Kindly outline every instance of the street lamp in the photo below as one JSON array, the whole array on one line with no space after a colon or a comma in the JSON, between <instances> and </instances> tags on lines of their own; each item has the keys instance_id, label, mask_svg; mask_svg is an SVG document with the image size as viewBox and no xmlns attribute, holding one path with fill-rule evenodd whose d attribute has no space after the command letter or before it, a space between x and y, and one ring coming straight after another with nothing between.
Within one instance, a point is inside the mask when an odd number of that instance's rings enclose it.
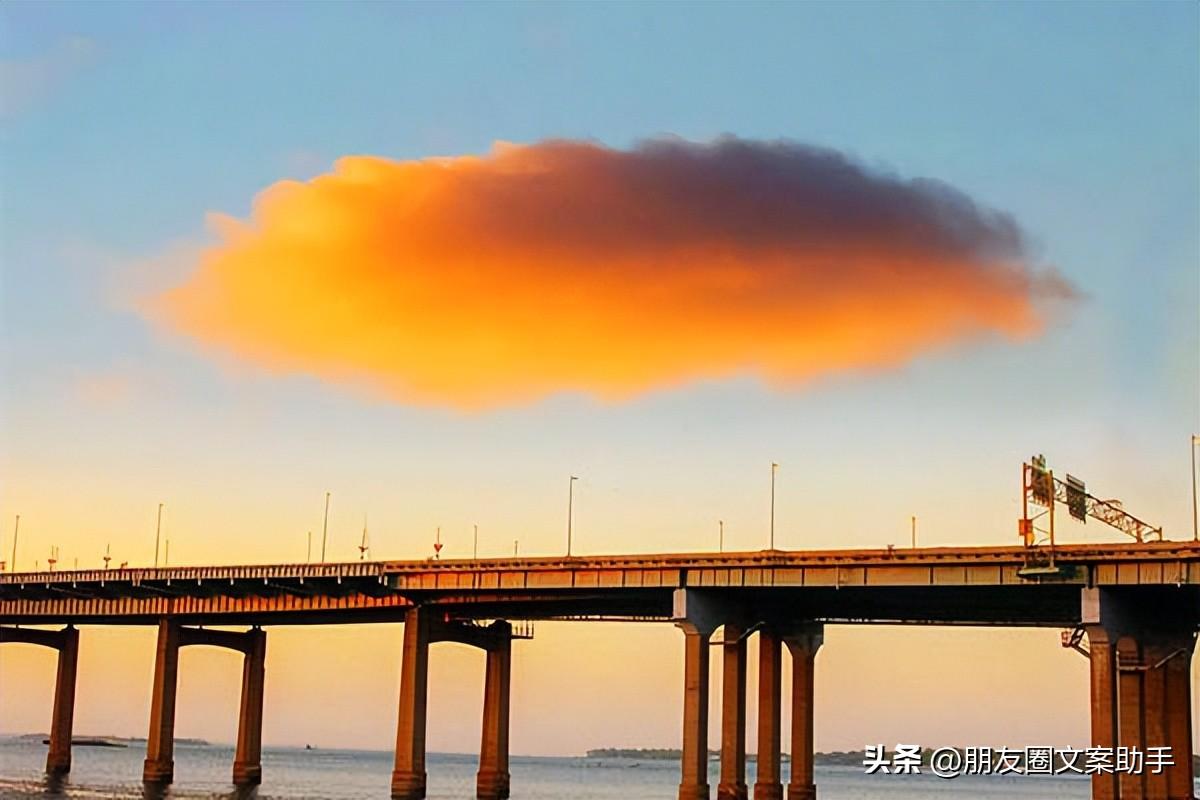
<instances>
[{"instance_id":1,"label":"street lamp","mask_svg":"<svg viewBox=\"0 0 1200 800\"><path fill-rule=\"evenodd\" d=\"M1197 505L1197 475L1196 448L1200 441L1200 436L1191 435L1191 467L1193 506L1193 527L1194 541L1200 541L1200 520L1198 520Z\"/></svg>"},{"instance_id":2,"label":"street lamp","mask_svg":"<svg viewBox=\"0 0 1200 800\"><path fill-rule=\"evenodd\" d=\"M154 564L156 569L159 565L159 554L161 531L161 527L162 513L164 504L159 502L158 506L156 532L156 538Z\"/></svg>"},{"instance_id":3,"label":"street lamp","mask_svg":"<svg viewBox=\"0 0 1200 800\"><path fill-rule=\"evenodd\" d=\"M571 557L573 526L573 486L578 477L571 475L569 481L568 517L567 524L567 556Z\"/></svg>"},{"instance_id":4,"label":"street lamp","mask_svg":"<svg viewBox=\"0 0 1200 800\"><path fill-rule=\"evenodd\" d=\"M775 479L779 464L772 461L771 466L771 488L770 511L770 549L775 550Z\"/></svg>"},{"instance_id":5,"label":"street lamp","mask_svg":"<svg viewBox=\"0 0 1200 800\"><path fill-rule=\"evenodd\" d=\"M19 534L19 526L20 516L18 513L15 520L12 547L12 555L9 567L10 572L16 572L17 545Z\"/></svg>"},{"instance_id":6,"label":"street lamp","mask_svg":"<svg viewBox=\"0 0 1200 800\"><path fill-rule=\"evenodd\" d=\"M327 531L328 525L328 516L330 500L330 492L326 491L325 504L321 552L321 563L326 563L326 558Z\"/></svg>"}]
</instances>

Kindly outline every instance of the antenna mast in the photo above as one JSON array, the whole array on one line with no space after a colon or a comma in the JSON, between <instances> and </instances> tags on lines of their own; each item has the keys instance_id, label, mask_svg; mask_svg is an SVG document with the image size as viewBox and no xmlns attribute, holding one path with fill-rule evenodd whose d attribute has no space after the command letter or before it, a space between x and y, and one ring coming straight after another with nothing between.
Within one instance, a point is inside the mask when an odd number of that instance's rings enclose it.
<instances>
[{"instance_id":1,"label":"antenna mast","mask_svg":"<svg viewBox=\"0 0 1200 800\"><path fill-rule=\"evenodd\" d=\"M364 512L364 523L360 545L358 547L360 554L360 561L365 560L370 550L367 522L367 514Z\"/></svg>"}]
</instances>

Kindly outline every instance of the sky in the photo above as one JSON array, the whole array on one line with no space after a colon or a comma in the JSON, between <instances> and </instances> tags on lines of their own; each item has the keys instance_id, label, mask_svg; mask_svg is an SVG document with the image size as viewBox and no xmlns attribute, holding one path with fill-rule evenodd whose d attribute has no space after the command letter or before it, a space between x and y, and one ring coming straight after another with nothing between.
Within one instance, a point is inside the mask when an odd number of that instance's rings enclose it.
<instances>
[{"instance_id":1,"label":"sky","mask_svg":"<svg viewBox=\"0 0 1200 800\"><path fill-rule=\"evenodd\" d=\"M374 558L425 558L439 526L446 556L468 555L477 523L481 555L562 553L568 477L576 474L574 543L577 554L716 550L719 519L728 550L767 546L770 462L779 462L776 539L783 549L904 544L914 514L922 545L1015 544L1022 460L1037 452L1178 539L1191 536L1188 436L1200 430L1200 12L1193 3L1144 4L701 4L438 4L168 5L6 4L0 12L0 358L0 558L9 558L14 515L21 514L18 568L42 565L54 545L64 566L153 562L155 513L161 501L172 564L301 561L330 491L330 559L354 560L366 514ZM870 742L1080 745L1088 739L1086 665L1049 631L831 628L818 661L817 749L857 749ZM677 746L683 642L670 625L544 624L514 658L513 752L568 755L594 746ZM268 743L390 748L401 628L271 629L264 737ZM153 633L134 629L84 629L76 731L145 735ZM431 674L430 749L470 753L477 745L483 656L441 644ZM182 655L178 735L230 741L236 724L236 656L204 649ZM781 197L815 186L813 201L776 215L726 207L694 189L721 167L719 142L741 143L780 175ZM48 723L52 653L13 644L0 651L0 730L44 730ZM613 257L580 219L626 213L632 202L679 222L679 241L612 233ZM831 184L814 178L812 153L835 153L862 176L846 207L872 212L830 231ZM636 179L656 142L675 142L699 164L650 183L676 189L647 197ZM932 237L897 241L861 198L898 197L895 214L913 213ZM824 258L795 267L794 230L821 231ZM429 185L425 239L397 211ZM513 161L546 170L511 209ZM930 291L916 290L878 255L898 251ZM1065 528L1066 541L1118 541L1119 534L1094 526ZM547 216L569 231L543 264ZM553 360L531 357L566 323ZM395 306L415 286L437 301ZM567 141L572 156L552 159L547 140ZM545 297L574 298L544 320ZM964 197L980 216L934 201ZM492 362L479 342L505 345ZM736 294L741 314L718 307ZM739 282L768 276L760 292Z\"/></svg>"}]
</instances>

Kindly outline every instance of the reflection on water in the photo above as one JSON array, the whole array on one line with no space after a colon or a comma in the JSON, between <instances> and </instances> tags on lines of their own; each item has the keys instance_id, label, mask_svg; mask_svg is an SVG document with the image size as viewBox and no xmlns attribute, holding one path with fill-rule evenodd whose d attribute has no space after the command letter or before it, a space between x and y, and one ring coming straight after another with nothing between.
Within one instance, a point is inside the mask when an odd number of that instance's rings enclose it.
<instances>
[{"instance_id":1,"label":"reflection on water","mask_svg":"<svg viewBox=\"0 0 1200 800\"><path fill-rule=\"evenodd\" d=\"M21 800L32 798L69 798L73 800L194 800L359 800L388 797L392 764L390 752L269 748L263 752L263 786L237 792L230 783L233 760L232 747L176 744L174 785L167 789L142 787L140 779L144 754L142 748L75 748L70 779L51 782L41 773L47 749L38 742L0 738L0 797ZM517 757L511 763L513 800L676 800L679 772L675 762L610 759ZM1042 800L1053 798L1086 800L1091 794L1087 779L1009 776L942 780L929 776L864 775L859 767L818 767L816 778L821 800L953 800L969 796L974 800ZM428 800L464 800L475 797L476 757L469 755L431 754L428 760ZM715 792L717 763L713 761L710 782Z\"/></svg>"}]
</instances>

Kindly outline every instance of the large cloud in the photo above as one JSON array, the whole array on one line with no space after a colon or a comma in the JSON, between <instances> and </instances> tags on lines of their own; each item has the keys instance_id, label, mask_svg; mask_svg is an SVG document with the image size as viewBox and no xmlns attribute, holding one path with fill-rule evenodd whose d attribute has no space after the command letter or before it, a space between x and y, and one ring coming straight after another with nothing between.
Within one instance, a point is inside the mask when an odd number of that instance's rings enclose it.
<instances>
[{"instance_id":1,"label":"large cloud","mask_svg":"<svg viewBox=\"0 0 1200 800\"><path fill-rule=\"evenodd\" d=\"M788 142L759 142L727 137L706 145L661 138L624 151L578 141L547 141L527 146L499 144L487 156L398 161L367 157L343 158L332 172L305 183L283 181L258 196L250 222L213 217L220 242L203 252L187 282L152 300L154 317L218 350L274 371L310 373L331 381L371 385L402 401L475 408L531 401L559 391L580 391L611 399L699 379L751 374L784 385L835 371L898 365L932 349L988 335L1023 338L1041 330L1040 300L1071 294L1065 283L1031 265L1021 232L1010 216L980 207L962 193L932 179L905 180L869 169L834 151Z\"/></svg>"}]
</instances>

